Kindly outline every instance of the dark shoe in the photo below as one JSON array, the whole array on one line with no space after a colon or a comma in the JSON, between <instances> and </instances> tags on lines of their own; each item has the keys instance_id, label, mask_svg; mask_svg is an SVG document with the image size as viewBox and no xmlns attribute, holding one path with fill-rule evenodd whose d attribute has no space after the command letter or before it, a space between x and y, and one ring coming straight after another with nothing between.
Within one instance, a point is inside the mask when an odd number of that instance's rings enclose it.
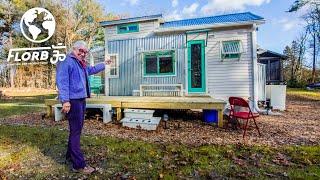
<instances>
[{"instance_id":1,"label":"dark shoe","mask_svg":"<svg viewBox=\"0 0 320 180\"><path fill-rule=\"evenodd\" d=\"M71 164L72 162L70 157L66 157L64 163L65 164Z\"/></svg>"}]
</instances>

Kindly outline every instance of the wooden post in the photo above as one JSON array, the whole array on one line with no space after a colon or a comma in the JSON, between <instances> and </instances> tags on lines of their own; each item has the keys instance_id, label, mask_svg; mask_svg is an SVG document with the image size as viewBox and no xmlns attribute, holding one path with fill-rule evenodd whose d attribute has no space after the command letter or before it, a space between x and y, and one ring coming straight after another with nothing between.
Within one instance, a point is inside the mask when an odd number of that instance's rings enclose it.
<instances>
[{"instance_id":1,"label":"wooden post","mask_svg":"<svg viewBox=\"0 0 320 180\"><path fill-rule=\"evenodd\" d=\"M121 107L117 107L116 109L117 121L120 121L122 118L122 111Z\"/></svg>"},{"instance_id":2,"label":"wooden post","mask_svg":"<svg viewBox=\"0 0 320 180\"><path fill-rule=\"evenodd\" d=\"M218 111L218 126L222 128L224 124L223 115L223 111L224 110L220 109Z\"/></svg>"},{"instance_id":3,"label":"wooden post","mask_svg":"<svg viewBox=\"0 0 320 180\"><path fill-rule=\"evenodd\" d=\"M47 117L52 117L53 115L52 110L52 106L48 105L47 106Z\"/></svg>"},{"instance_id":4,"label":"wooden post","mask_svg":"<svg viewBox=\"0 0 320 180\"><path fill-rule=\"evenodd\" d=\"M183 85L181 84L180 83L179 88L180 92L179 90L179 96L183 96Z\"/></svg>"},{"instance_id":5,"label":"wooden post","mask_svg":"<svg viewBox=\"0 0 320 180\"><path fill-rule=\"evenodd\" d=\"M140 96L143 96L143 85L140 84Z\"/></svg>"}]
</instances>

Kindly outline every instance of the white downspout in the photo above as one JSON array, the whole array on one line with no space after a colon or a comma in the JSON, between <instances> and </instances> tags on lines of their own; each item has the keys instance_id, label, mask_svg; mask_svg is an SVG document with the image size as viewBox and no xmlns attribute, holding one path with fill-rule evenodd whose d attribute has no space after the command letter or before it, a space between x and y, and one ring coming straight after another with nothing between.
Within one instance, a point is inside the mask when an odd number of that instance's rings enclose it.
<instances>
[{"instance_id":1,"label":"white downspout","mask_svg":"<svg viewBox=\"0 0 320 180\"><path fill-rule=\"evenodd\" d=\"M105 96L109 96L109 79L108 75L111 73L108 73L109 69L109 67L110 66L106 65L105 72ZM107 27L104 28L105 42L105 59L108 54L109 54L108 49L108 44L107 31Z\"/></svg>"},{"instance_id":2,"label":"white downspout","mask_svg":"<svg viewBox=\"0 0 320 180\"><path fill-rule=\"evenodd\" d=\"M263 112L259 109L258 104L258 89L257 76L258 72L257 55L257 32L256 34L257 29L257 25L254 23L252 27L251 37L252 49L252 60L253 84L253 96L251 100L251 106L253 110L254 111L259 112Z\"/></svg>"}]
</instances>

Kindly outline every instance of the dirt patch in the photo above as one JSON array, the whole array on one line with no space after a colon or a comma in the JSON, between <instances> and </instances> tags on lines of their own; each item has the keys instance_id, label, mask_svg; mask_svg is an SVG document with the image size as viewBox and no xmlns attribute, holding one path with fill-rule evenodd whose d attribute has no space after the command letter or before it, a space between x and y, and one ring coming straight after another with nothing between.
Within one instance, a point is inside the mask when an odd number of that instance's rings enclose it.
<instances>
[{"instance_id":1,"label":"dirt patch","mask_svg":"<svg viewBox=\"0 0 320 180\"><path fill-rule=\"evenodd\" d=\"M180 143L193 146L198 146L206 144L217 144L221 145L243 143L251 145L267 145L272 146L295 145L320 145L320 113L319 111L320 101L296 101L289 98L287 102L287 110L280 116L267 116L263 115L256 120L263 136L259 137L257 131L254 129L249 130L245 140L242 139L242 130L223 129L212 126L197 120L188 121L178 120L169 121L168 125L169 129L165 129L163 123L159 126L157 131L152 132L140 130L124 128L119 124L114 123L108 124L104 124L100 121L90 119L85 121L84 130L84 134L99 135L128 139L141 140L149 142L164 143ZM67 121L54 122L53 119L43 118L42 113L35 113L22 116L10 117L11 118L0 119L0 124L25 124L33 126L39 126L56 127L64 129L68 129Z\"/></svg>"}]
</instances>

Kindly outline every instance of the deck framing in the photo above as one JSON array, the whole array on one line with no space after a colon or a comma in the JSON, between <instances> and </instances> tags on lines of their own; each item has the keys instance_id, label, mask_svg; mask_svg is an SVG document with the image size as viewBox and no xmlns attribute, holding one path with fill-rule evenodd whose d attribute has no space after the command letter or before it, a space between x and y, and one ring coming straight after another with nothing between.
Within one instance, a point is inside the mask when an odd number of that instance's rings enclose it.
<instances>
[{"instance_id":1,"label":"deck framing","mask_svg":"<svg viewBox=\"0 0 320 180\"><path fill-rule=\"evenodd\" d=\"M224 123L223 120L223 112L226 102L224 101L215 99L211 97L151 97L129 96L101 96L97 97L89 98L86 100L87 104L111 104L112 108L116 109L117 120L120 120L122 117L122 109L131 108L157 109L214 109L218 111L218 126L222 127ZM59 101L55 99L46 99L45 104L47 107L47 116L53 116L52 106L59 103Z\"/></svg>"}]
</instances>

